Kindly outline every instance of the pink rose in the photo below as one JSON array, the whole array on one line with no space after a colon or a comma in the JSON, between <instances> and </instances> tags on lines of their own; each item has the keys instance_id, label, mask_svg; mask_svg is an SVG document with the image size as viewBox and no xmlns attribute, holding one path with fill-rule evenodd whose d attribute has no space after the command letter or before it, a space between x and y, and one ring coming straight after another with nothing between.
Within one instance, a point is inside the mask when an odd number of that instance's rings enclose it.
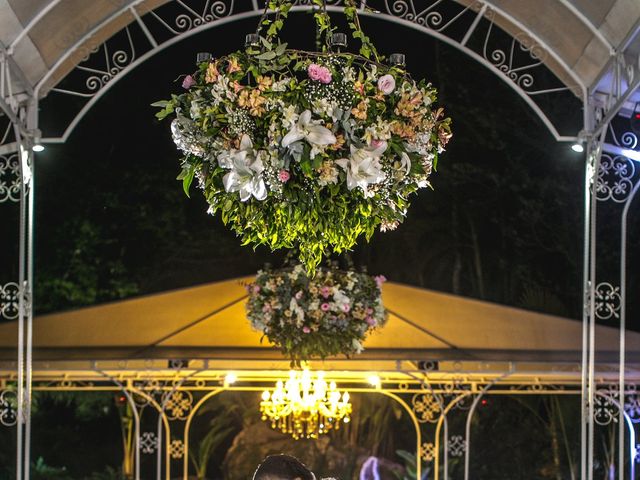
<instances>
[{"instance_id":1,"label":"pink rose","mask_svg":"<svg viewBox=\"0 0 640 480\"><path fill-rule=\"evenodd\" d=\"M308 68L308 75L310 79L315 81L319 81L326 84L330 83L332 79L331 73L329 69L320 65L312 63Z\"/></svg>"},{"instance_id":2,"label":"pink rose","mask_svg":"<svg viewBox=\"0 0 640 480\"><path fill-rule=\"evenodd\" d=\"M376 323L375 319L369 316L369 317L366 318L366 323L370 326L375 326L376 324Z\"/></svg>"},{"instance_id":3,"label":"pink rose","mask_svg":"<svg viewBox=\"0 0 640 480\"><path fill-rule=\"evenodd\" d=\"M307 334L311 332L311 330L308 326L304 326L303 329L302 329L305 334Z\"/></svg>"},{"instance_id":4,"label":"pink rose","mask_svg":"<svg viewBox=\"0 0 640 480\"><path fill-rule=\"evenodd\" d=\"M321 79L320 77L320 82L326 84L330 83L332 80L332 76L331 72L327 69L325 68L322 72Z\"/></svg>"},{"instance_id":5,"label":"pink rose","mask_svg":"<svg viewBox=\"0 0 640 480\"><path fill-rule=\"evenodd\" d=\"M196 82L194 78L190 75L186 75L182 83L182 88L186 89L190 89L192 86L196 84Z\"/></svg>"},{"instance_id":6,"label":"pink rose","mask_svg":"<svg viewBox=\"0 0 640 480\"><path fill-rule=\"evenodd\" d=\"M383 275L379 275L374 278L379 289L380 288L381 288L383 284L383 283L387 281L386 277Z\"/></svg>"},{"instance_id":7,"label":"pink rose","mask_svg":"<svg viewBox=\"0 0 640 480\"><path fill-rule=\"evenodd\" d=\"M388 95L393 92L396 86L395 80L393 76L389 74L379 77L377 84L378 88L383 94Z\"/></svg>"},{"instance_id":8,"label":"pink rose","mask_svg":"<svg viewBox=\"0 0 640 480\"><path fill-rule=\"evenodd\" d=\"M302 298L303 294L303 292L302 291L298 291L295 295L296 300L300 300Z\"/></svg>"},{"instance_id":9,"label":"pink rose","mask_svg":"<svg viewBox=\"0 0 640 480\"><path fill-rule=\"evenodd\" d=\"M290 174L287 170L281 169L278 174L278 178L282 183L286 183L290 178Z\"/></svg>"},{"instance_id":10,"label":"pink rose","mask_svg":"<svg viewBox=\"0 0 640 480\"><path fill-rule=\"evenodd\" d=\"M330 309L330 305L327 303L322 303L320 309L325 312L329 310Z\"/></svg>"},{"instance_id":11,"label":"pink rose","mask_svg":"<svg viewBox=\"0 0 640 480\"><path fill-rule=\"evenodd\" d=\"M322 286L320 290L321 295L325 298L328 298L331 293L331 288L328 286Z\"/></svg>"},{"instance_id":12,"label":"pink rose","mask_svg":"<svg viewBox=\"0 0 640 480\"><path fill-rule=\"evenodd\" d=\"M343 304L342 307L341 307L344 312L347 313L350 311L350 305L348 304Z\"/></svg>"}]
</instances>

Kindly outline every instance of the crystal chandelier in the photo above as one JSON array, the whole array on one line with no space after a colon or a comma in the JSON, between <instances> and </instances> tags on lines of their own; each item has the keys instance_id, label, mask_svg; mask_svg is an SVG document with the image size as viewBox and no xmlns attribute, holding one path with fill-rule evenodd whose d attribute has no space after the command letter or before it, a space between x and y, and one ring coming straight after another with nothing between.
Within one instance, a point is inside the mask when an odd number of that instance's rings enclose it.
<instances>
[{"instance_id":1,"label":"crystal chandelier","mask_svg":"<svg viewBox=\"0 0 640 480\"><path fill-rule=\"evenodd\" d=\"M291 435L296 440L301 438L310 439L315 439L333 429L338 430L341 423L349 423L352 409L348 392L340 392L333 380L328 385L324 378L324 372L318 372L314 375L306 368L301 371L290 371L289 378L286 382L279 380L273 390L265 390L262 394L260 409L263 421L270 420L272 428Z\"/></svg>"}]
</instances>

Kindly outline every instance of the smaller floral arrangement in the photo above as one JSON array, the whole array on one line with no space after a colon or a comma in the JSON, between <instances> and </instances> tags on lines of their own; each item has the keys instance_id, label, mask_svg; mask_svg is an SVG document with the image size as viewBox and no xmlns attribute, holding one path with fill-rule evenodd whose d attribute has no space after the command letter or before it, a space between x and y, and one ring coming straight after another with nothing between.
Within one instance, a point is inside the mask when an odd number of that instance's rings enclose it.
<instances>
[{"instance_id":1,"label":"smaller floral arrangement","mask_svg":"<svg viewBox=\"0 0 640 480\"><path fill-rule=\"evenodd\" d=\"M260 270L254 283L247 285L249 296L246 306L247 314L253 328L262 332L269 341L278 347L296 364L314 357L322 358L342 354L349 356L363 352L363 341L370 332L384 325L387 317L381 298L381 286L386 280L384 276L372 276L352 270L339 270L337 266L319 267L312 278L308 275L304 266L299 264L291 268Z\"/></svg>"}]
</instances>

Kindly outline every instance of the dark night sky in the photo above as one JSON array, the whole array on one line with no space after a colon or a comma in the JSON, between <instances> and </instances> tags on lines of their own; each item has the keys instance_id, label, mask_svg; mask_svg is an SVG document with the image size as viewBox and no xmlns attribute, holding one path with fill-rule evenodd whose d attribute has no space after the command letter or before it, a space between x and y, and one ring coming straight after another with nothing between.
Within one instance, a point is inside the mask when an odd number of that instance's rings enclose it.
<instances>
[{"instance_id":1,"label":"dark night sky","mask_svg":"<svg viewBox=\"0 0 640 480\"><path fill-rule=\"evenodd\" d=\"M405 52L413 78L427 77L440 89L440 102L453 119L454 138L432 179L434 190L419 192L405 222L396 232L375 235L370 244L358 246L353 257L374 273L384 273L390 280L578 318L581 306L583 158L555 140L524 102L490 71L454 49L412 29L367 18L364 23L382 53ZM196 51L224 54L241 47L245 33L255 29L255 19L225 25L187 39L151 58L120 81L95 105L65 145L51 146L37 158L37 274L39 281L37 301L40 311L57 310L250 274L268 260L277 262L280 257L260 248L255 253L248 247L241 247L234 236L205 212L206 204L197 191L188 200L176 180L179 155L171 141L168 122L157 123L151 103L179 90L175 78L193 70ZM310 48L314 44L309 15L294 15L284 35L291 45ZM44 124L65 116L65 109L53 95L42 103ZM572 99L558 106L568 112L562 119L569 123L580 117L578 100Z\"/></svg>"}]
</instances>

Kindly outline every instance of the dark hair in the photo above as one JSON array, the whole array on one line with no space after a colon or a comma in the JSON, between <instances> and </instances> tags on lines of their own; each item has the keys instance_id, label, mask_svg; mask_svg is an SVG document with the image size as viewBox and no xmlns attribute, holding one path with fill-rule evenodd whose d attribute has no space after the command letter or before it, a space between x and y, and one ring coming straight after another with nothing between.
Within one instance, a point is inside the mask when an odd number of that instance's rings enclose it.
<instances>
[{"instance_id":1,"label":"dark hair","mask_svg":"<svg viewBox=\"0 0 640 480\"><path fill-rule=\"evenodd\" d=\"M252 480L292 480L299 478L302 480L315 480L314 474L301 462L296 458L289 455L280 454L278 455L271 455L265 458L261 464L257 467Z\"/></svg>"}]
</instances>

